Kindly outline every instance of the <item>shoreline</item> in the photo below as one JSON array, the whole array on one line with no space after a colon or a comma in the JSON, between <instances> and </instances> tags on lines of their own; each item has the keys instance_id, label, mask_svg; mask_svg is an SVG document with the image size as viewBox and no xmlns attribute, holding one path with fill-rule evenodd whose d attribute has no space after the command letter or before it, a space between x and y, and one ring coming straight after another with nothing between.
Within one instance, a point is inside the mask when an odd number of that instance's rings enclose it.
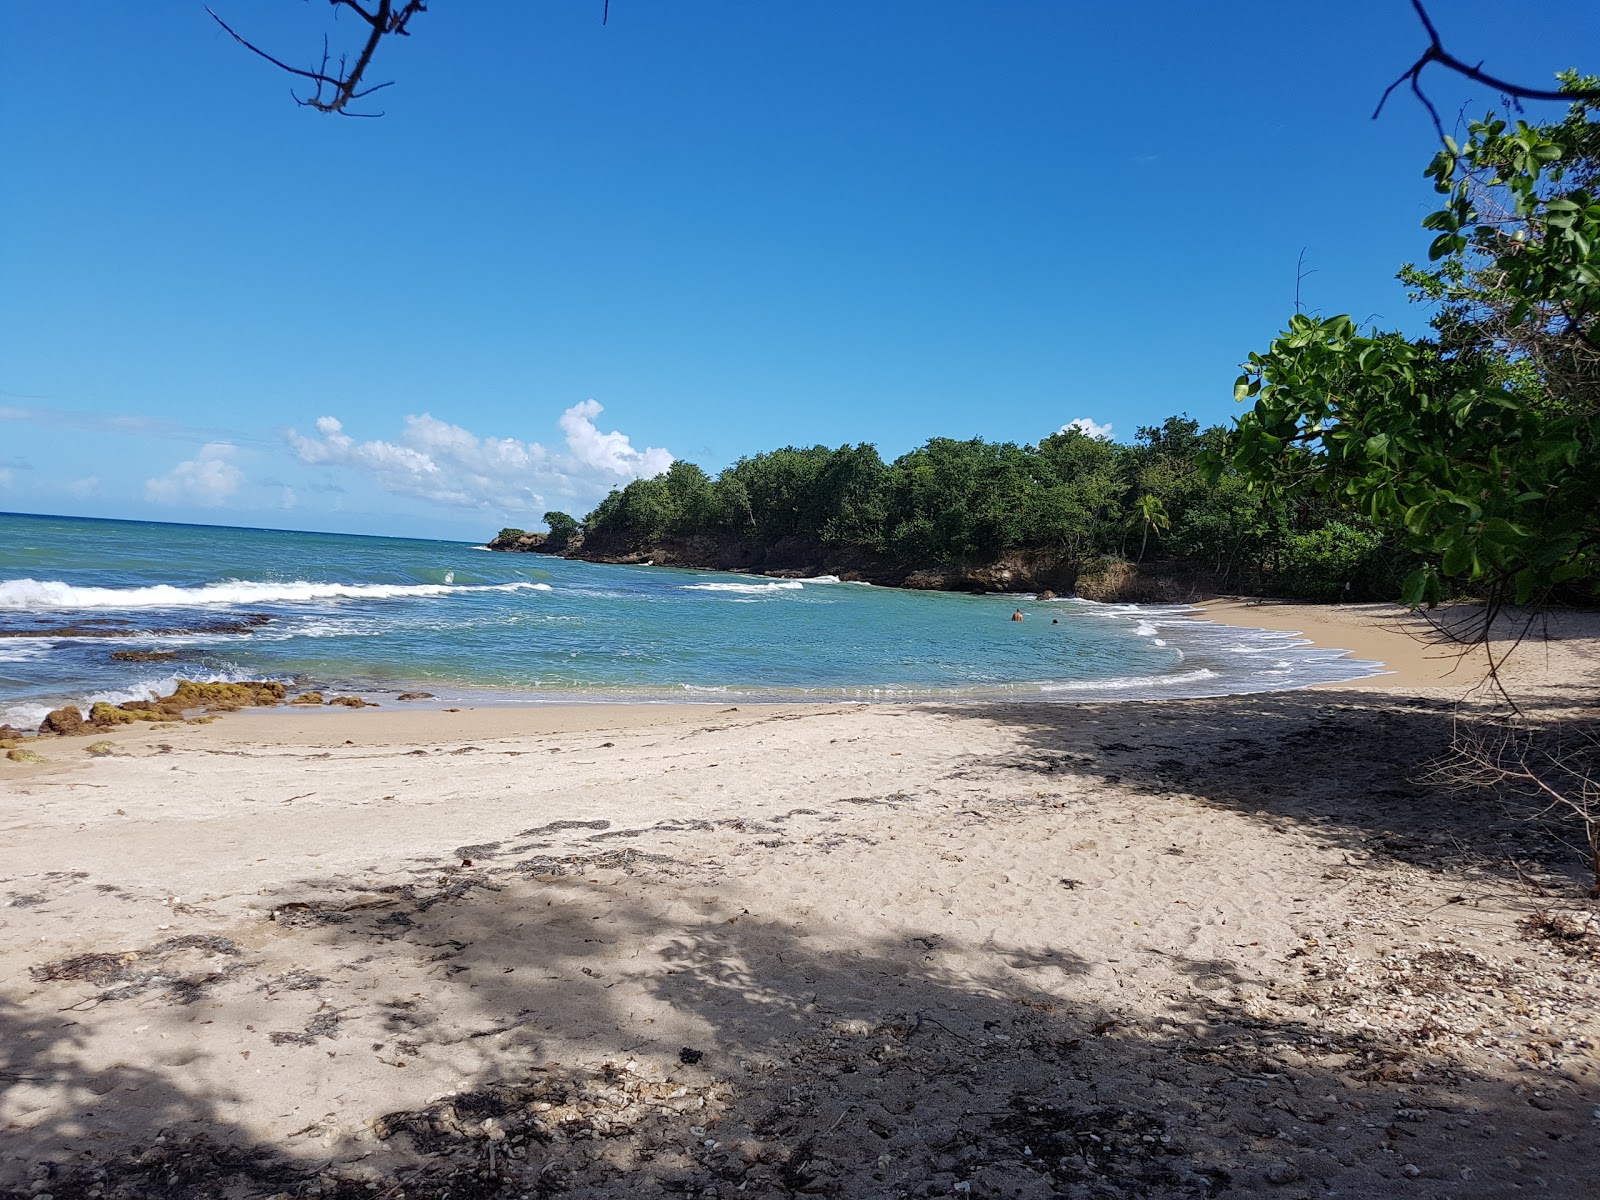
<instances>
[{"instance_id":1,"label":"shoreline","mask_svg":"<svg viewBox=\"0 0 1600 1200\"><path fill-rule=\"evenodd\" d=\"M1138 697L1109 697L1088 692L1080 699L1057 693L985 692L980 685L941 694L925 688L918 694L896 696L893 685L859 686L854 693L813 698L774 686L763 693L750 691L719 697L697 698L666 693L655 695L637 687L605 689L598 686L570 695L489 689L480 698L458 695L399 702L396 693L442 686L434 680L391 685L381 690L363 690L346 683L334 688L372 699L385 714L406 713L451 716L454 709L470 713L492 713L499 710L582 711L596 708L646 711L681 707L714 709L730 704L762 707L833 707L863 704L918 705L961 704L983 705L1157 702L1182 698L1160 694ZM1342 650L1345 657L1383 663L1385 671L1345 680L1304 684L1294 689L1338 687L1389 687L1442 681L1443 673L1430 668L1418 646L1389 618L1391 606L1377 604L1345 606L1344 619L1329 619L1319 611L1323 606L1245 598L1193 603L1188 619L1236 628L1302 634L1311 648ZM287 706L238 709L256 720L274 712L312 719L329 715L325 705L296 711ZM87 714L91 701L82 700L76 705ZM1245 695L1258 693L1242 691L1222 694ZM1045 619L1043 608L1033 618ZM1152 605L1170 611L1171 605Z\"/></svg>"},{"instance_id":2,"label":"shoreline","mask_svg":"<svg viewBox=\"0 0 1600 1200\"><path fill-rule=\"evenodd\" d=\"M1239 628L1255 628L1299 635L1316 648L1345 650L1346 656L1383 663L1385 673L1356 679L1308 685L1312 689L1338 689L1359 688L1392 691L1420 687L1472 686L1471 663L1462 663L1451 648L1430 644L1426 639L1427 622L1398 604L1378 603L1323 605L1256 597L1223 597L1194 603L1197 619Z\"/></svg>"},{"instance_id":3,"label":"shoreline","mask_svg":"<svg viewBox=\"0 0 1600 1200\"><path fill-rule=\"evenodd\" d=\"M1552 1198L1587 1196L1600 1163L1591 1114L1600 1097L1600 926L1578 860L1543 826L1419 781L1453 736L1448 692L1395 674L1337 693L1308 690L1150 703L529 705L443 711L263 709L198 727L135 727L42 746L55 762L0 773L0 1193L88 1196L522 1195L556 1180L569 1195L916 1195L1213 1194L1220 1182L1251 1196L1303 1179L1309 1193L1391 1195L1423 1177L1468 1200L1536 1187ZM1525 675L1568 705L1593 681L1600 619L1582 613ZM1270 619L1301 629L1304 614L1279 608ZM1540 935L1553 913L1574 933Z\"/></svg>"}]
</instances>

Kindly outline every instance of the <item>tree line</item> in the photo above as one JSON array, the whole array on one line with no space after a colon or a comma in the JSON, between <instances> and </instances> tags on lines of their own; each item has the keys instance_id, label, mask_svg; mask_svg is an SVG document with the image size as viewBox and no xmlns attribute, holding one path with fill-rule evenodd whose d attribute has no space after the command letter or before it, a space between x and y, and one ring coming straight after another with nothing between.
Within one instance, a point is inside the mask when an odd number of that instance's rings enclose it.
<instances>
[{"instance_id":1,"label":"tree line","mask_svg":"<svg viewBox=\"0 0 1600 1200\"><path fill-rule=\"evenodd\" d=\"M1231 429L1174 416L1123 446L1069 428L1031 445L936 438L886 464L873 446L787 448L743 458L713 478L690 462L615 491L582 520L549 513L554 539L621 551L708 536L797 551L846 551L887 562L968 565L1018 551L1052 554L1077 567L1108 557L1174 559L1206 574L1209 587L1311 598L1398 598L1417 606L1452 594L1484 597L1490 615L1503 603L1547 599L1592 601L1600 584L1600 244L1600 79L1568 71L1554 93L1574 99L1564 116L1538 123L1494 111L1468 124L1460 141L1448 137L1425 171L1444 204L1422 222L1432 234L1427 265L1404 264L1397 275L1431 312L1428 336L1358 327L1349 317L1294 313L1283 333L1245 361L1234 395L1250 406Z\"/></svg>"},{"instance_id":2,"label":"tree line","mask_svg":"<svg viewBox=\"0 0 1600 1200\"><path fill-rule=\"evenodd\" d=\"M1178 560L1215 586L1324 599L1389 595L1412 560L1359 515L1316 500L1271 505L1234 470L1208 475L1203 456L1227 451L1232 436L1227 429L1175 415L1124 445L1068 427L1033 444L935 438L888 463L871 444L783 448L742 458L713 477L692 462L678 461L665 473L613 491L581 521L560 511L547 514L551 545L560 546L580 537L588 552L625 553L708 538L770 550L781 547L791 560L829 561L845 554L867 562L935 567L964 567L991 562L1011 552L1043 555L1084 570L1105 558Z\"/></svg>"}]
</instances>

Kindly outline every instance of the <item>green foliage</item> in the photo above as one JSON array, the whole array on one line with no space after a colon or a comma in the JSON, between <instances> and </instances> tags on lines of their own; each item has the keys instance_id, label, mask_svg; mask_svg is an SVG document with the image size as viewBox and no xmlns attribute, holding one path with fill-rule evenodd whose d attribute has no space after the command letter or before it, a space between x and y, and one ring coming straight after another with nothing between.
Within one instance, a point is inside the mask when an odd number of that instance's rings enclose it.
<instances>
[{"instance_id":1,"label":"green foliage","mask_svg":"<svg viewBox=\"0 0 1600 1200\"><path fill-rule=\"evenodd\" d=\"M566 513L558 510L553 510L545 513L544 517L549 533L549 542L554 548L566 545L579 530L580 524L577 519Z\"/></svg>"},{"instance_id":2,"label":"green foliage","mask_svg":"<svg viewBox=\"0 0 1600 1200\"><path fill-rule=\"evenodd\" d=\"M1331 522L1316 528L1286 535L1278 562L1278 569L1285 592L1309 599L1328 601L1341 599L1356 590L1356 585L1370 575L1382 547L1382 538L1375 530L1339 522Z\"/></svg>"},{"instance_id":3,"label":"green foliage","mask_svg":"<svg viewBox=\"0 0 1600 1200\"><path fill-rule=\"evenodd\" d=\"M517 528L505 527L498 532L493 540L500 541L509 541L519 539L526 536L525 531Z\"/></svg>"},{"instance_id":4,"label":"green foliage","mask_svg":"<svg viewBox=\"0 0 1600 1200\"><path fill-rule=\"evenodd\" d=\"M782 449L743 458L712 479L692 463L678 462L656 479L636 481L608 496L584 521L586 536L597 547L640 551L673 539L710 537L820 561L840 553L907 565L980 565L1010 551L1043 552L1074 566L1124 554L1135 535L1140 558L1151 548L1186 559L1214 575L1220 586L1340 596L1351 579L1357 596L1393 556L1390 544L1358 519L1353 525L1334 506L1297 504L1291 511L1271 512L1238 472L1222 468L1210 481L1196 463L1200 453L1225 447L1228 433L1178 416L1141 431L1134 445L1120 445L1072 430L1047 436L1037 446L935 438L886 465L871 445ZM1348 531L1317 542L1292 540L1321 529L1335 519Z\"/></svg>"},{"instance_id":5,"label":"green foliage","mask_svg":"<svg viewBox=\"0 0 1600 1200\"><path fill-rule=\"evenodd\" d=\"M1313 496L1328 498L1403 544L1422 560L1401 589L1407 604L1433 603L1450 581L1523 600L1553 588L1576 585L1592 592L1600 578L1600 475L1594 469L1600 410L1600 201L1588 190L1596 175L1597 126L1588 106L1578 104L1560 122L1539 127L1490 115L1470 126L1464 143L1447 142L1426 172L1447 202L1422 223L1434 233L1428 270L1408 265L1400 274L1417 299L1436 304L1434 338L1413 342L1396 333L1361 333L1347 316L1320 319L1297 314L1265 353L1252 353L1235 387L1238 399L1253 400L1230 454L1206 457L1213 480L1228 466L1260 487L1270 507Z\"/></svg>"}]
</instances>

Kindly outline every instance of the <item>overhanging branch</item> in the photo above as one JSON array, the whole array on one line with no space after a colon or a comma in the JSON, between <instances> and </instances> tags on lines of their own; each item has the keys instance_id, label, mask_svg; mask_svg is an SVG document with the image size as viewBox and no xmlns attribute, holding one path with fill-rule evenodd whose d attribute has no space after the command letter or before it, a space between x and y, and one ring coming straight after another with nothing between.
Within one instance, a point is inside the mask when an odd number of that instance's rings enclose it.
<instances>
[{"instance_id":1,"label":"overhanging branch","mask_svg":"<svg viewBox=\"0 0 1600 1200\"><path fill-rule=\"evenodd\" d=\"M1529 87L1506 80L1484 71L1481 63L1473 65L1460 59L1445 48L1438 30L1421 0L1410 0L1429 38L1429 45L1412 65L1385 90L1373 114L1373 120L1379 116L1392 93L1403 84L1409 83L1411 90L1427 109L1440 136L1444 138L1444 130L1438 111L1422 89L1420 81L1422 72L1429 64L1436 63L1448 70L1491 87L1512 100L1588 102L1600 101L1600 89L1555 90Z\"/></svg>"},{"instance_id":2,"label":"overhanging branch","mask_svg":"<svg viewBox=\"0 0 1600 1200\"><path fill-rule=\"evenodd\" d=\"M380 43L387 37L409 36L408 25L412 18L427 10L427 0L407 0L397 6L395 0L380 0L371 10L355 0L329 0L334 8L347 8L368 26L368 34L353 63L341 54L336 71L330 68L330 53L325 39L321 64L315 71L295 67L268 53L241 35L208 6L206 11L220 27L245 48L284 71L313 82L316 90L307 98L291 92L296 104L319 111L347 116L375 117L383 114L352 112L347 105L393 84L388 82L362 87L362 81Z\"/></svg>"}]
</instances>

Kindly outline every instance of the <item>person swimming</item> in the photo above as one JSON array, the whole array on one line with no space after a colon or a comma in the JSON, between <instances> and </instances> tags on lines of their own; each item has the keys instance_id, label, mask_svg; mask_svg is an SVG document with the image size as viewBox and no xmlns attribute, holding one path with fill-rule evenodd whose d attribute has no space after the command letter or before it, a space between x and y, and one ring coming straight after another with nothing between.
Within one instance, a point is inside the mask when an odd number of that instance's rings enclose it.
<instances>
[{"instance_id":1,"label":"person swimming","mask_svg":"<svg viewBox=\"0 0 1600 1200\"><path fill-rule=\"evenodd\" d=\"M1024 620L1024 614L1020 608L1015 610L1011 618L1012 621L1019 622Z\"/></svg>"}]
</instances>

